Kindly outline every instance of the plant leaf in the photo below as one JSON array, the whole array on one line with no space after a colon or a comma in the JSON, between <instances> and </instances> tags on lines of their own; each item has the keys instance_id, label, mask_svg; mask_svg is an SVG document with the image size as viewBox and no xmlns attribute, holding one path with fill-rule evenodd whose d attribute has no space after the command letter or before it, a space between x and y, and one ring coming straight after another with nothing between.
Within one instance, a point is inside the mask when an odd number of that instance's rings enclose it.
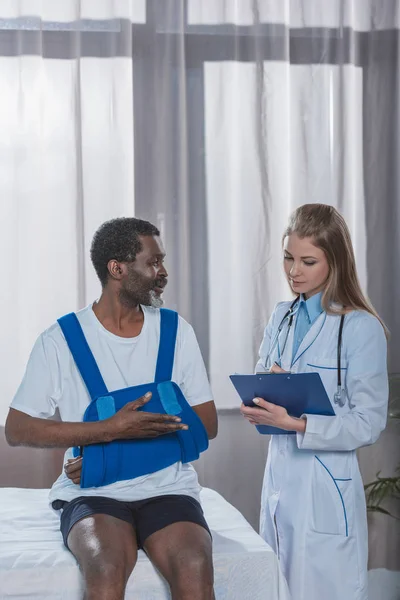
<instances>
[{"instance_id":1,"label":"plant leaf","mask_svg":"<svg viewBox=\"0 0 400 600\"><path fill-rule=\"evenodd\" d=\"M367 505L367 509L371 512L376 512L384 514L393 518L397 520L400 520L400 518L392 514L387 510L382 508L382 507L375 505Z\"/></svg>"}]
</instances>

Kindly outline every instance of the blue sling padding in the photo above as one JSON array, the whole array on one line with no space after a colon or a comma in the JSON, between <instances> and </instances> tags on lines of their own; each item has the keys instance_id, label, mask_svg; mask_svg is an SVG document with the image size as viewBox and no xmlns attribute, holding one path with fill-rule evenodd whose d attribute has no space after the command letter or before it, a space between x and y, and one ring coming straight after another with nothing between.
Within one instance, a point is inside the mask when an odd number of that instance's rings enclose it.
<instances>
[{"instance_id":1,"label":"blue sling padding","mask_svg":"<svg viewBox=\"0 0 400 600\"><path fill-rule=\"evenodd\" d=\"M178 328L178 313L168 309L160 309L160 339L155 378L155 382L157 383L171 380L172 376L177 332Z\"/></svg>"},{"instance_id":2,"label":"blue sling padding","mask_svg":"<svg viewBox=\"0 0 400 600\"><path fill-rule=\"evenodd\" d=\"M75 362L91 397L92 401L100 396L107 396L108 390L104 382L96 362L87 342L77 317L75 313L70 313L57 320L61 328Z\"/></svg>"},{"instance_id":3,"label":"blue sling padding","mask_svg":"<svg viewBox=\"0 0 400 600\"><path fill-rule=\"evenodd\" d=\"M160 309L160 341L154 382L108 392L89 346L75 314L67 315L58 320L68 345L92 399L85 412L83 421L96 421L110 418L127 403L137 399L149 391L153 392L151 400L138 410L149 412L179 415L189 429L148 439L140 438L125 440L117 440L107 443L89 445L84 448L81 481L81 487L98 487L122 480L131 479L157 471L177 462L189 462L197 459L200 453L208 447L208 436L202 422L187 402L178 385L171 381L178 325L178 314L172 310ZM74 455L79 455L79 449L74 448Z\"/></svg>"},{"instance_id":4,"label":"blue sling padding","mask_svg":"<svg viewBox=\"0 0 400 600\"><path fill-rule=\"evenodd\" d=\"M58 319L58 321L73 357L88 390L92 400L102 395L107 395L108 391L94 357L90 349L77 317L75 313L70 313ZM178 327L178 313L168 309L160 309L160 339L158 355L155 378L156 383L171 380L173 368L177 329Z\"/></svg>"}]
</instances>

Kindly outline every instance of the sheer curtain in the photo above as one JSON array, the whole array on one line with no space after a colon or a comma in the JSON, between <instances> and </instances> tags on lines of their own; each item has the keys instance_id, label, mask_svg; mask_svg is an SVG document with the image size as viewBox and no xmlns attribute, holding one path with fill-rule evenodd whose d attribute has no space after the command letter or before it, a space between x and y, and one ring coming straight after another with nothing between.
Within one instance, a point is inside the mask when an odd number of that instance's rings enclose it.
<instances>
[{"instance_id":1,"label":"sheer curtain","mask_svg":"<svg viewBox=\"0 0 400 600\"><path fill-rule=\"evenodd\" d=\"M112 21L110 17L123 16L120 12L114 13L112 3L38 2L4 2L0 2L0 71L1 75L0 118L0 196L1 200L0 245L5 262L3 272L4 283L0 303L3 319L0 352L1 363L7 366L1 386L0 422L4 422L8 401L21 377L31 347L36 336L62 313L82 306L99 293L96 278L88 259L90 238L98 225L106 219L124 214L134 215L134 200L131 26L127 27L122 49L117 39L121 36L121 20ZM78 22L87 15L91 17L90 22Z\"/></svg>"},{"instance_id":2,"label":"sheer curtain","mask_svg":"<svg viewBox=\"0 0 400 600\"><path fill-rule=\"evenodd\" d=\"M110 217L135 214L159 225L166 243L170 283L165 302L193 323L206 360L221 418L221 434L197 467L204 483L222 491L256 526L262 473L267 441L244 427L237 414L237 399L227 377L232 372L252 371L264 326L276 301L289 296L281 269L281 236L290 211L304 202L327 202L340 208L351 229L362 284L391 330L390 372L400 372L400 324L396 303L400 295L399 270L396 259L400 254L399 149L399 3L395 0L267 0L19 0L0 1L0 153L0 242L5 264L0 305L3 316L0 357L6 368L0 384L0 425L20 379L34 338L61 314L81 308L100 293L87 253L95 227ZM33 465L27 452L7 449L1 444L0 485L49 485L56 471L39 452L39 466ZM398 433L389 428L387 438L364 454L364 476L369 480L379 468L390 473L398 458ZM374 530L375 564L400 568L394 550L397 529L384 523Z\"/></svg>"},{"instance_id":3,"label":"sheer curtain","mask_svg":"<svg viewBox=\"0 0 400 600\"><path fill-rule=\"evenodd\" d=\"M0 5L0 155L0 245L3 261L3 284L0 296L0 308L3 315L0 342L0 357L4 375L0 387L0 485L46 487L54 480L60 469L61 452L7 448L2 431L9 403L22 377L30 350L37 335L62 314L82 307L99 295L99 286L89 260L89 244L94 231L105 220L119 215L134 215L134 177L132 43L132 21L145 19L144 3L80 1L1 1Z\"/></svg>"}]
</instances>

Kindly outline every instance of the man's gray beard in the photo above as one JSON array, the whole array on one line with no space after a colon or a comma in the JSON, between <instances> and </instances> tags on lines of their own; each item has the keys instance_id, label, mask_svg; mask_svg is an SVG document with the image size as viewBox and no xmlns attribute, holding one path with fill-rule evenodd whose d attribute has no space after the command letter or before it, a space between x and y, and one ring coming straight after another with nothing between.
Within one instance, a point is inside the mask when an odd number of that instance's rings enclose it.
<instances>
[{"instance_id":1,"label":"man's gray beard","mask_svg":"<svg viewBox=\"0 0 400 600\"><path fill-rule=\"evenodd\" d=\"M135 297L134 299L129 292L123 289L119 290L119 299L121 304L129 308L133 308L140 304L146 306L150 306L154 308L161 308L164 303L161 297L156 294L154 290L149 290L148 300L144 301L141 301Z\"/></svg>"},{"instance_id":2,"label":"man's gray beard","mask_svg":"<svg viewBox=\"0 0 400 600\"><path fill-rule=\"evenodd\" d=\"M164 303L162 298L156 294L154 290L151 290L149 296L150 294L150 306L154 308L160 308L162 307Z\"/></svg>"}]
</instances>

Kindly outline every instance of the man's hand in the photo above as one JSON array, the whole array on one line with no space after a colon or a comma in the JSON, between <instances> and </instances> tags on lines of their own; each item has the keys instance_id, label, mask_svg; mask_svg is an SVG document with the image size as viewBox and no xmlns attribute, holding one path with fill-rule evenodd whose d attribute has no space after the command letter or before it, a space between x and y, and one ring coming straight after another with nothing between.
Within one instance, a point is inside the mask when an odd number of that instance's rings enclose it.
<instances>
[{"instance_id":1,"label":"man's hand","mask_svg":"<svg viewBox=\"0 0 400 600\"><path fill-rule=\"evenodd\" d=\"M151 398L152 394L149 392L142 397L125 405L114 415L103 422L109 426L110 439L154 438L164 434L188 429L187 425L181 423L181 419L176 416L138 411L138 409L147 403Z\"/></svg>"},{"instance_id":2,"label":"man's hand","mask_svg":"<svg viewBox=\"0 0 400 600\"><path fill-rule=\"evenodd\" d=\"M187 425L181 423L181 419L174 415L156 414L143 412L137 410L151 399L151 393L142 397L126 405L110 418L98 421L88 422L67 422L33 417L16 409L10 408L6 424L6 438L9 444L13 446L21 445L42 448L58 447L63 448L85 446L93 444L110 442L116 439L149 438L181 430L188 429Z\"/></svg>"},{"instance_id":3,"label":"man's hand","mask_svg":"<svg viewBox=\"0 0 400 600\"><path fill-rule=\"evenodd\" d=\"M80 483L82 467L82 457L80 456L72 459L68 459L64 466L64 471L67 477L75 484L79 485Z\"/></svg>"},{"instance_id":4,"label":"man's hand","mask_svg":"<svg viewBox=\"0 0 400 600\"><path fill-rule=\"evenodd\" d=\"M110 441L117 439L148 438L153 438L162 435L180 430L187 430L188 426L181 423L181 419L177 416L143 412L137 410L151 399L152 394L149 392L144 396L127 404L116 413L113 417L107 419L102 423L107 423L109 427ZM64 466L64 471L67 477L74 483L79 485L81 476L82 466L82 457L77 457L72 459L68 459Z\"/></svg>"}]
</instances>

